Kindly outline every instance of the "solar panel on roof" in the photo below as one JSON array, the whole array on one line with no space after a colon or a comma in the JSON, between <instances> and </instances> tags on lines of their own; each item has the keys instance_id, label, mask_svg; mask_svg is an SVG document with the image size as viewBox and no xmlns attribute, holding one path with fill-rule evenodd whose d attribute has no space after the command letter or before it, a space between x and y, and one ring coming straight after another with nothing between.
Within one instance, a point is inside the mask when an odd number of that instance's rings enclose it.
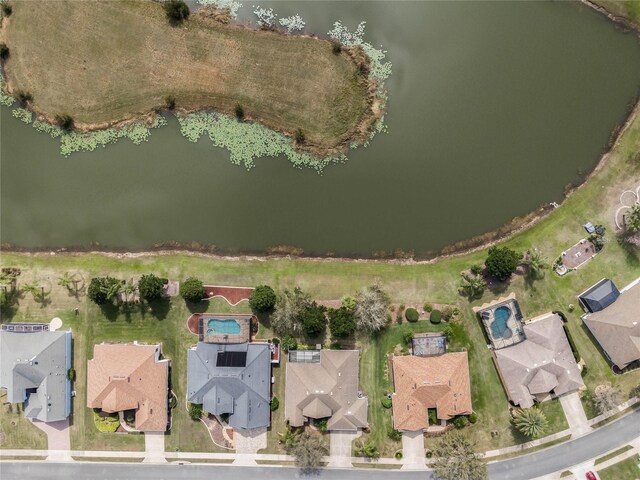
<instances>
[{"instance_id":1,"label":"solar panel on roof","mask_svg":"<svg viewBox=\"0 0 640 480\"><path fill-rule=\"evenodd\" d=\"M217 360L216 367L245 367L246 365L247 352L226 351L222 351L217 353Z\"/></svg>"}]
</instances>

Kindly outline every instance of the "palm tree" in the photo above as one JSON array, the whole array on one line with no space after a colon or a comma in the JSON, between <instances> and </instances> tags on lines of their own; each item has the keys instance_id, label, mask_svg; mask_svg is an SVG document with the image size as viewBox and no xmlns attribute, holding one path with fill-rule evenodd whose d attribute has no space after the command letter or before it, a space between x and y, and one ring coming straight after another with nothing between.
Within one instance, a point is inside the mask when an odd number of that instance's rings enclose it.
<instances>
[{"instance_id":1,"label":"palm tree","mask_svg":"<svg viewBox=\"0 0 640 480\"><path fill-rule=\"evenodd\" d=\"M62 287L65 288L70 291L72 290L72 286L75 284L74 277L73 275L68 272L64 272L63 276L58 278L57 284Z\"/></svg>"},{"instance_id":2,"label":"palm tree","mask_svg":"<svg viewBox=\"0 0 640 480\"><path fill-rule=\"evenodd\" d=\"M132 278L123 285L122 292L125 297L125 303L129 305L130 299L130 298L134 295L137 290L137 285L133 280Z\"/></svg>"},{"instance_id":3,"label":"palm tree","mask_svg":"<svg viewBox=\"0 0 640 480\"><path fill-rule=\"evenodd\" d=\"M462 272L462 280L460 286L461 291L465 294L471 298L480 297L484 291L486 287L486 283L482 277L478 275L472 275Z\"/></svg>"},{"instance_id":4,"label":"palm tree","mask_svg":"<svg viewBox=\"0 0 640 480\"><path fill-rule=\"evenodd\" d=\"M24 283L22 286L22 290L26 293L30 293L32 294L34 299L37 297L40 291L40 287L37 281L33 281L33 282Z\"/></svg>"},{"instance_id":5,"label":"palm tree","mask_svg":"<svg viewBox=\"0 0 640 480\"><path fill-rule=\"evenodd\" d=\"M285 433L277 433L280 437L279 441L283 446L286 451L293 447L300 432L298 430L294 430L288 427Z\"/></svg>"},{"instance_id":6,"label":"palm tree","mask_svg":"<svg viewBox=\"0 0 640 480\"><path fill-rule=\"evenodd\" d=\"M514 412L513 417L513 422L517 429L526 436L533 438L538 438L545 432L548 426L548 422L543 412L538 407L533 407L526 409L519 409Z\"/></svg>"},{"instance_id":7,"label":"palm tree","mask_svg":"<svg viewBox=\"0 0 640 480\"><path fill-rule=\"evenodd\" d=\"M104 292L107 300L111 300L115 297L117 297L122 290L122 288L124 281L115 281L110 283L104 288Z\"/></svg>"},{"instance_id":8,"label":"palm tree","mask_svg":"<svg viewBox=\"0 0 640 480\"><path fill-rule=\"evenodd\" d=\"M535 248L530 254L528 259L526 262L528 269L529 275L533 278L541 278L544 276L544 272L549 266L544 256Z\"/></svg>"}]
</instances>

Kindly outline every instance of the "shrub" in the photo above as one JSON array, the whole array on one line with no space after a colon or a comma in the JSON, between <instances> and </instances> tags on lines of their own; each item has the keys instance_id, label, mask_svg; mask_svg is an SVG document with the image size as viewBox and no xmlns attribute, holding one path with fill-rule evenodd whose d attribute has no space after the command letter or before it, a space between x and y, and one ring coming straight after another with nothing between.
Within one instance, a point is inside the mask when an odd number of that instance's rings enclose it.
<instances>
[{"instance_id":1,"label":"shrub","mask_svg":"<svg viewBox=\"0 0 640 480\"><path fill-rule=\"evenodd\" d=\"M305 143L306 137L304 132L302 129L298 128L294 133L294 137L296 144L301 144Z\"/></svg>"},{"instance_id":2,"label":"shrub","mask_svg":"<svg viewBox=\"0 0 640 480\"><path fill-rule=\"evenodd\" d=\"M402 451L399 450L395 452L394 457L399 460L403 458L403 456Z\"/></svg>"},{"instance_id":3,"label":"shrub","mask_svg":"<svg viewBox=\"0 0 640 480\"><path fill-rule=\"evenodd\" d=\"M162 279L153 274L146 274L142 275L138 283L138 288L140 296L143 299L149 301L161 298L163 292L164 286Z\"/></svg>"},{"instance_id":4,"label":"shrub","mask_svg":"<svg viewBox=\"0 0 640 480\"><path fill-rule=\"evenodd\" d=\"M481 265L477 264L473 264L470 268L470 271L475 275L479 275L481 274L483 269Z\"/></svg>"},{"instance_id":5,"label":"shrub","mask_svg":"<svg viewBox=\"0 0 640 480\"><path fill-rule=\"evenodd\" d=\"M587 373L587 365L582 365L581 373L581 377L585 377Z\"/></svg>"},{"instance_id":6,"label":"shrub","mask_svg":"<svg viewBox=\"0 0 640 480\"><path fill-rule=\"evenodd\" d=\"M72 382L75 381L76 377L76 374L75 369L71 368L70 368L67 373L67 375L68 379Z\"/></svg>"},{"instance_id":7,"label":"shrub","mask_svg":"<svg viewBox=\"0 0 640 480\"><path fill-rule=\"evenodd\" d=\"M386 395L384 395L381 400L381 402L382 406L386 409L390 409L392 406L392 399L390 398Z\"/></svg>"},{"instance_id":8,"label":"shrub","mask_svg":"<svg viewBox=\"0 0 640 480\"><path fill-rule=\"evenodd\" d=\"M334 55L338 55L340 54L342 50L342 46L341 43L335 40L331 42L332 48L332 52Z\"/></svg>"},{"instance_id":9,"label":"shrub","mask_svg":"<svg viewBox=\"0 0 640 480\"><path fill-rule=\"evenodd\" d=\"M505 281L510 278L512 274L516 269L519 262L522 256L521 254L507 247L494 247L489 248L487 260L485 262L489 273L494 277L500 281Z\"/></svg>"},{"instance_id":10,"label":"shrub","mask_svg":"<svg viewBox=\"0 0 640 480\"><path fill-rule=\"evenodd\" d=\"M341 307L343 307L351 312L354 312L356 307L356 299L350 296L346 296L342 298L341 303Z\"/></svg>"},{"instance_id":11,"label":"shrub","mask_svg":"<svg viewBox=\"0 0 640 480\"><path fill-rule=\"evenodd\" d=\"M241 104L236 104L234 108L234 112L237 119L241 121L244 119L245 115L244 109Z\"/></svg>"},{"instance_id":12,"label":"shrub","mask_svg":"<svg viewBox=\"0 0 640 480\"><path fill-rule=\"evenodd\" d=\"M277 299L275 291L269 285L258 285L253 291L249 299L249 305L254 312L263 313L269 312L274 308Z\"/></svg>"},{"instance_id":13,"label":"shrub","mask_svg":"<svg viewBox=\"0 0 640 480\"><path fill-rule=\"evenodd\" d=\"M101 415L100 413L94 412L94 422L96 427L100 432L105 433L112 433L116 432L120 424L118 418L119 417L105 416Z\"/></svg>"},{"instance_id":14,"label":"shrub","mask_svg":"<svg viewBox=\"0 0 640 480\"><path fill-rule=\"evenodd\" d=\"M569 304L568 306L568 310L569 312L573 312L575 308L574 304Z\"/></svg>"},{"instance_id":15,"label":"shrub","mask_svg":"<svg viewBox=\"0 0 640 480\"><path fill-rule=\"evenodd\" d=\"M437 409L435 408L429 408L428 411L428 420L430 425L435 425L439 423L439 421L437 417Z\"/></svg>"},{"instance_id":16,"label":"shrub","mask_svg":"<svg viewBox=\"0 0 640 480\"><path fill-rule=\"evenodd\" d=\"M405 318L410 322L417 322L419 319L419 315L418 311L414 308L408 308L405 313Z\"/></svg>"},{"instance_id":17,"label":"shrub","mask_svg":"<svg viewBox=\"0 0 640 480\"><path fill-rule=\"evenodd\" d=\"M430 314L430 315L429 319L432 324L437 324L441 323L442 317L442 313L440 310L434 309Z\"/></svg>"},{"instance_id":18,"label":"shrub","mask_svg":"<svg viewBox=\"0 0 640 480\"><path fill-rule=\"evenodd\" d=\"M276 346L278 346L280 343L280 339L276 337L272 339L272 343Z\"/></svg>"},{"instance_id":19,"label":"shrub","mask_svg":"<svg viewBox=\"0 0 640 480\"><path fill-rule=\"evenodd\" d=\"M469 423L474 424L477 422L478 418L476 413L474 412L472 412L468 417Z\"/></svg>"},{"instance_id":20,"label":"shrub","mask_svg":"<svg viewBox=\"0 0 640 480\"><path fill-rule=\"evenodd\" d=\"M17 99L21 106L25 106L34 99L31 93L21 90L16 90L14 93L15 98Z\"/></svg>"},{"instance_id":21,"label":"shrub","mask_svg":"<svg viewBox=\"0 0 640 480\"><path fill-rule=\"evenodd\" d=\"M303 311L300 320L304 334L308 337L315 337L325 332L327 324L327 318L325 314L326 310L326 307L319 305L314 301L312 304L307 306Z\"/></svg>"},{"instance_id":22,"label":"shrub","mask_svg":"<svg viewBox=\"0 0 640 480\"><path fill-rule=\"evenodd\" d=\"M5 17L7 17L11 16L12 12L12 6L9 4L5 2L3 3L2 4L2 12Z\"/></svg>"},{"instance_id":23,"label":"shrub","mask_svg":"<svg viewBox=\"0 0 640 480\"><path fill-rule=\"evenodd\" d=\"M468 425L469 421L467 417L463 415L459 415L454 418L452 422L456 428L460 429L463 428Z\"/></svg>"},{"instance_id":24,"label":"shrub","mask_svg":"<svg viewBox=\"0 0 640 480\"><path fill-rule=\"evenodd\" d=\"M167 95L169 96L165 97L165 107L169 110L174 110L176 106L176 98L172 95Z\"/></svg>"},{"instance_id":25,"label":"shrub","mask_svg":"<svg viewBox=\"0 0 640 480\"><path fill-rule=\"evenodd\" d=\"M429 312L430 312L434 309L433 308L432 304L428 303L425 303L423 307L424 311Z\"/></svg>"},{"instance_id":26,"label":"shrub","mask_svg":"<svg viewBox=\"0 0 640 480\"><path fill-rule=\"evenodd\" d=\"M402 433L398 430L394 429L393 427L389 427L387 431L387 434L390 439L396 441L400 441L402 437Z\"/></svg>"},{"instance_id":27,"label":"shrub","mask_svg":"<svg viewBox=\"0 0 640 480\"><path fill-rule=\"evenodd\" d=\"M273 411L277 410L279 407L279 400L278 398L274 396L271 401L270 404L270 410Z\"/></svg>"},{"instance_id":28,"label":"shrub","mask_svg":"<svg viewBox=\"0 0 640 480\"><path fill-rule=\"evenodd\" d=\"M181 23L189 17L190 12L188 7L183 0L167 0L164 4L164 9L167 17L171 25L177 25Z\"/></svg>"},{"instance_id":29,"label":"shrub","mask_svg":"<svg viewBox=\"0 0 640 480\"><path fill-rule=\"evenodd\" d=\"M430 450L427 450L425 454L426 458L432 458L433 454L434 453Z\"/></svg>"},{"instance_id":30,"label":"shrub","mask_svg":"<svg viewBox=\"0 0 640 480\"><path fill-rule=\"evenodd\" d=\"M319 430L323 432L327 431L327 427L329 418L321 418L319 419L314 419L313 422L315 427Z\"/></svg>"},{"instance_id":31,"label":"shrub","mask_svg":"<svg viewBox=\"0 0 640 480\"><path fill-rule=\"evenodd\" d=\"M198 420L202 417L203 413L202 405L199 404L189 403L188 410L189 415L192 420Z\"/></svg>"},{"instance_id":32,"label":"shrub","mask_svg":"<svg viewBox=\"0 0 640 480\"><path fill-rule=\"evenodd\" d=\"M174 409L177 405L177 398L173 393L170 395L169 404L169 409Z\"/></svg>"},{"instance_id":33,"label":"shrub","mask_svg":"<svg viewBox=\"0 0 640 480\"><path fill-rule=\"evenodd\" d=\"M8 58L9 58L10 53L9 49L5 43L0 43L0 60L5 60Z\"/></svg>"},{"instance_id":34,"label":"shrub","mask_svg":"<svg viewBox=\"0 0 640 480\"><path fill-rule=\"evenodd\" d=\"M411 344L414 337L414 333L412 332L406 332L403 336L404 343L409 344Z\"/></svg>"},{"instance_id":35,"label":"shrub","mask_svg":"<svg viewBox=\"0 0 640 480\"><path fill-rule=\"evenodd\" d=\"M55 119L55 123L63 130L67 132L73 130L74 126L74 119L68 114L65 113L61 114L56 114Z\"/></svg>"},{"instance_id":36,"label":"shrub","mask_svg":"<svg viewBox=\"0 0 640 480\"><path fill-rule=\"evenodd\" d=\"M193 303L200 302L203 298L205 293L203 283L199 280L193 277L190 277L180 284L180 294L185 301L189 303Z\"/></svg>"},{"instance_id":37,"label":"shrub","mask_svg":"<svg viewBox=\"0 0 640 480\"><path fill-rule=\"evenodd\" d=\"M298 346L296 341L293 337L289 336L285 336L282 340L282 346L285 352L287 352L291 350L296 350Z\"/></svg>"},{"instance_id":38,"label":"shrub","mask_svg":"<svg viewBox=\"0 0 640 480\"><path fill-rule=\"evenodd\" d=\"M354 333L356 327L355 318L352 311L344 307L341 307L337 309L329 309L329 325L332 336L340 338L348 337Z\"/></svg>"},{"instance_id":39,"label":"shrub","mask_svg":"<svg viewBox=\"0 0 640 480\"><path fill-rule=\"evenodd\" d=\"M453 316L453 308L449 306L446 306L442 311L442 319L445 321L449 321Z\"/></svg>"}]
</instances>

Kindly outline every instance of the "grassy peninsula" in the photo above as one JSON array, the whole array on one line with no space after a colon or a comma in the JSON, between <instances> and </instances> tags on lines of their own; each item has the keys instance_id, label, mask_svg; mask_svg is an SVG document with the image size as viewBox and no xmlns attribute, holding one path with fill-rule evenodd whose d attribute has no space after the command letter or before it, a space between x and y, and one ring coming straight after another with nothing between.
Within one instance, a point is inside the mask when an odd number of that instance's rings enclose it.
<instances>
[{"instance_id":1,"label":"grassy peninsula","mask_svg":"<svg viewBox=\"0 0 640 480\"><path fill-rule=\"evenodd\" d=\"M193 14L179 26L170 26L161 4L148 0L72 0L42 1L12 0L13 14L3 20L0 39L11 51L5 62L5 74L10 92L28 92L32 98L29 103L36 112L51 121L58 115L69 114L77 128L84 130L98 129L147 114L158 108L165 108L173 97L176 108L186 111L209 109L234 115L238 106L242 107L244 117L294 137L296 131L302 130L306 146L328 152L357 138L364 138L374 119L374 95L358 64L367 61L362 53L343 49L336 54L329 41L305 36L296 36L224 23L208 9Z\"/></svg>"}]
</instances>

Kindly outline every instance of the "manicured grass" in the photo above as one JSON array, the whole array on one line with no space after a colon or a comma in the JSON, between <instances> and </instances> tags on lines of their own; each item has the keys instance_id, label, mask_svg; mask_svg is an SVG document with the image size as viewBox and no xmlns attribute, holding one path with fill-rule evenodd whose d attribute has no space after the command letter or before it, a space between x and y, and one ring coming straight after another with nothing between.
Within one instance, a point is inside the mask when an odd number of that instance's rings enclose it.
<instances>
[{"instance_id":1,"label":"manicured grass","mask_svg":"<svg viewBox=\"0 0 640 480\"><path fill-rule=\"evenodd\" d=\"M611 480L634 479L640 477L640 457L636 455L632 457L622 461L605 469L598 471L599 478L602 480Z\"/></svg>"},{"instance_id":2,"label":"manicured grass","mask_svg":"<svg viewBox=\"0 0 640 480\"><path fill-rule=\"evenodd\" d=\"M602 457L597 458L594 463L596 465L603 463L610 459L622 454L623 453L633 448L631 445L627 445L623 447Z\"/></svg>"},{"instance_id":3,"label":"manicured grass","mask_svg":"<svg viewBox=\"0 0 640 480\"><path fill-rule=\"evenodd\" d=\"M601 253L577 271L560 278L550 271L543 279L532 282L515 275L508 287L498 286L486 291L480 299L470 301L458 295L459 272L485 259L486 250L426 263L316 261L303 259L226 259L187 254L125 256L93 254L38 254L2 253L2 265L23 268L19 284L35 278L49 278L54 285L49 304L39 305L27 294L14 307L2 309L2 320L48 321L58 315L75 331L75 367L78 375L72 443L73 449L101 445L102 440L89 428L90 410L85 408L86 396L84 389L86 359L91 358L92 346L96 341L117 340L163 341L165 356L172 358L172 383L180 402L184 399L186 383L186 348L196 340L184 327L189 312L180 298L156 309L155 314L147 310L113 315L88 303L83 296L78 302L54 283L64 271L80 270L87 279L94 275L107 274L125 279L149 272L175 279L195 276L210 284L245 286L269 284L275 287L300 286L318 300L338 299L380 279L395 303L447 303L460 306L461 314L459 320L467 334L458 340L467 346L469 354L473 408L478 414L478 423L466 429L484 451L523 442L510 427L508 405L479 323L470 308L514 291L526 319L553 310L564 311L568 319L568 328L588 369L584 381L590 389L607 382L620 387L625 400L640 380L640 370L619 376L615 375L582 324L579 311L568 312L568 304L577 305L576 295L606 275L621 288L640 273L640 252L620 244L615 238L613 217L621 191L640 183L640 164L630 161L632 154L640 150L640 119L636 117L604 165L589 181L570 196L563 205L533 227L505 243L520 251L536 247L551 261L565 249L584 236L582 224L588 221L606 226L609 240ZM392 327L378 338L357 340L361 350L361 387L369 395L371 434L385 453L390 455L397 449L386 440L386 429L391 423L389 412L381 410L380 397L390 385L385 372L385 355L400 343L404 332L436 329L427 322ZM183 409L178 408L174 417L174 428L167 438L167 451L210 449L211 443L204 429L190 421ZM562 424L555 402L544 407L560 431ZM277 414L270 435L270 451L278 451L274 444L279 422ZM198 306L211 311L229 309L225 302ZM141 449L142 444L124 437L134 445L113 445L118 448ZM269 339L270 332L263 330L259 336ZM247 311L244 304L232 311ZM76 306L80 308L80 316L72 313ZM285 398L278 394L283 411ZM280 377L274 388L283 383ZM491 431L499 434L491 438Z\"/></svg>"},{"instance_id":4,"label":"manicured grass","mask_svg":"<svg viewBox=\"0 0 640 480\"><path fill-rule=\"evenodd\" d=\"M46 434L32 424L33 423L25 418L21 406L22 405L5 403L7 400L6 390L2 390L0 397L0 431L4 435L4 439L0 446L3 449L47 449L47 439Z\"/></svg>"},{"instance_id":5,"label":"manicured grass","mask_svg":"<svg viewBox=\"0 0 640 480\"><path fill-rule=\"evenodd\" d=\"M36 2L24 0L14 0L11 20L1 37L12 51L5 67L10 87L33 94L33 107L50 118L66 112L79 124L102 124L128 118L166 105L166 96L174 96L178 108L197 109L208 107L233 115L236 104L242 104L246 117L253 118L276 130L291 133L302 128L309 144L331 148L343 142L353 135L366 112L370 112L367 88L357 73L357 66L345 53L334 55L329 41L306 37L285 35L219 23L194 14L180 27L170 27L159 2L125 0Z\"/></svg>"},{"instance_id":6,"label":"manicured grass","mask_svg":"<svg viewBox=\"0 0 640 480\"><path fill-rule=\"evenodd\" d=\"M613 14L628 19L636 24L640 23L640 3L636 0L591 0L596 4L604 8Z\"/></svg>"}]
</instances>

